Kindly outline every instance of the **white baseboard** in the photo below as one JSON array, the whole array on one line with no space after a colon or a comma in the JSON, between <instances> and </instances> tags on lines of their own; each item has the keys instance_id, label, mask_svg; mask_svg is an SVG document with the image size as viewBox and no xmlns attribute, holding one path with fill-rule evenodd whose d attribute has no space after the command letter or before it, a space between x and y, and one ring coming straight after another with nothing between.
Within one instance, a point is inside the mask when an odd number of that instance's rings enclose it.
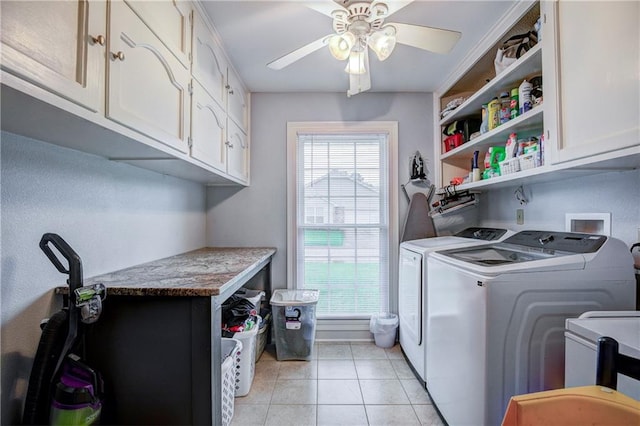
<instances>
[{"instance_id":1,"label":"white baseboard","mask_svg":"<svg viewBox=\"0 0 640 426\"><path fill-rule=\"evenodd\" d=\"M369 330L369 319L318 319L316 325L316 341L321 342L370 342L374 340L373 335Z\"/></svg>"}]
</instances>

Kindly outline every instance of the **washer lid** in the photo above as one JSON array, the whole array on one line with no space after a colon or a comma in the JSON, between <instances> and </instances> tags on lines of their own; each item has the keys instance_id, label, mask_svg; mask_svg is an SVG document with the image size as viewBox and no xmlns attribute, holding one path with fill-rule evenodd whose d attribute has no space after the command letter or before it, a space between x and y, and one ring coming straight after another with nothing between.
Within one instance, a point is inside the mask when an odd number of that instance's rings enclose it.
<instances>
[{"instance_id":1,"label":"washer lid","mask_svg":"<svg viewBox=\"0 0 640 426\"><path fill-rule=\"evenodd\" d=\"M421 252L427 252L451 248L473 246L501 240L515 234L509 230L493 228L481 228L475 227L473 228L467 228L453 236L445 236L406 241L401 244L401 246L414 251Z\"/></svg>"},{"instance_id":2,"label":"washer lid","mask_svg":"<svg viewBox=\"0 0 640 426\"><path fill-rule=\"evenodd\" d=\"M490 266L512 264L544 259L556 256L541 252L534 252L510 250L497 245L490 246L482 246L475 248L452 250L444 253L451 257L463 261L483 266Z\"/></svg>"},{"instance_id":3,"label":"washer lid","mask_svg":"<svg viewBox=\"0 0 640 426\"><path fill-rule=\"evenodd\" d=\"M606 318L589 318L567 319L566 326L567 330L597 344L597 338L606 336L613 338L619 342L619 352L636 358L640 358L640 317L622 317L618 318L608 317Z\"/></svg>"}]
</instances>

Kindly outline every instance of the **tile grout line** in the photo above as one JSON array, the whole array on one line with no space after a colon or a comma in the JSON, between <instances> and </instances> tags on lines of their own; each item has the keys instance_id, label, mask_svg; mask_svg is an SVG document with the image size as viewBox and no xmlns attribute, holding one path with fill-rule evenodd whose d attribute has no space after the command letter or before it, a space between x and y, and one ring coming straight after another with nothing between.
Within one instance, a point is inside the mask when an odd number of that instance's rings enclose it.
<instances>
[{"instance_id":1,"label":"tile grout line","mask_svg":"<svg viewBox=\"0 0 640 426\"><path fill-rule=\"evenodd\" d=\"M372 406L381 405L396 405L401 406L410 405L414 416L420 423L420 417L418 414L416 405L430 405L429 403L423 404L413 403L403 382L393 362L403 358L390 358L386 350L384 352L384 358L358 358L354 356L353 344L348 344L349 348L350 356L339 358L329 358L323 359L319 358L319 350L315 351L316 356L312 359L315 363L312 369L308 370L311 374L311 379L315 381L315 404L308 404L315 409L315 420L316 426L318 426L321 419L319 415L320 408L319 399L320 387L319 389L320 373L320 361L350 361L355 371L355 377L357 381L362 404L327 404L330 405L346 405L354 407L362 407L367 424L370 424L369 414L365 400L362 384L362 380L375 380L375 378L367 379L361 377L356 366L356 361L378 361L387 360L393 371L394 378L378 380L397 380L408 402L407 404L371 404ZM276 385L279 380L294 380L296 379L305 380L307 377L301 377L285 379L280 376L282 364L277 359L273 359L278 365L278 372L275 378ZM275 384L267 406L267 414L262 425L266 425L273 405L273 400L275 393ZM350 378L327 378L321 380L354 380Z\"/></svg>"}]
</instances>

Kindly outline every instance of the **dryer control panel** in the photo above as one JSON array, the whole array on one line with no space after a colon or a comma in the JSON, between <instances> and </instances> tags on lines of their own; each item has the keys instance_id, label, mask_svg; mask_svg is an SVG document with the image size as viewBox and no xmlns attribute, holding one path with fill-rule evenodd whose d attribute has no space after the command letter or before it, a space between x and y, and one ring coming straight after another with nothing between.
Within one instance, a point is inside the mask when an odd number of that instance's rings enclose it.
<instances>
[{"instance_id":1,"label":"dryer control panel","mask_svg":"<svg viewBox=\"0 0 640 426\"><path fill-rule=\"evenodd\" d=\"M535 248L542 248L549 250L583 254L597 252L607 239L607 236L577 233L571 233L547 231L521 231L503 241L503 243Z\"/></svg>"}]
</instances>

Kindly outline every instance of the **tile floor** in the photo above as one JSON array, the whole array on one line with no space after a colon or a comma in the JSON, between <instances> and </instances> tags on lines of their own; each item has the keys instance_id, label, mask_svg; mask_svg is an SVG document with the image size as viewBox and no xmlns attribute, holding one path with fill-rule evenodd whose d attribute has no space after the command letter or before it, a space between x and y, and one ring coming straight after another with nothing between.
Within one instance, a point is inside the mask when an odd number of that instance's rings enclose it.
<instances>
[{"instance_id":1,"label":"tile floor","mask_svg":"<svg viewBox=\"0 0 640 426\"><path fill-rule=\"evenodd\" d=\"M399 345L389 349L379 348L372 343L315 343L312 361L276 361L274 346L268 346L256 365L256 374L248 396L236 398L232 426L261 425L295 426L310 425L395 425L443 425L428 395L418 382L404 358Z\"/></svg>"}]
</instances>

